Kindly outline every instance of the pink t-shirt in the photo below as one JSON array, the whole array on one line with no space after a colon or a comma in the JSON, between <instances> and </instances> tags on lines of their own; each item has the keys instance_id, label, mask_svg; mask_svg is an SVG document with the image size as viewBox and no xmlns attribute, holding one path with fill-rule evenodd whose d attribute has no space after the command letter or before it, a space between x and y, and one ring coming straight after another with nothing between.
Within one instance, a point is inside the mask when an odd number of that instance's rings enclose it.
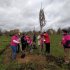
<instances>
[{"instance_id":1,"label":"pink t-shirt","mask_svg":"<svg viewBox=\"0 0 70 70\"><path fill-rule=\"evenodd\" d=\"M45 40L43 41L46 43L50 43L50 38L47 32L46 34L45 32L44 36Z\"/></svg>"},{"instance_id":2,"label":"pink t-shirt","mask_svg":"<svg viewBox=\"0 0 70 70\"><path fill-rule=\"evenodd\" d=\"M70 41L70 35L66 35L62 37L62 44L65 45L67 41Z\"/></svg>"},{"instance_id":3,"label":"pink t-shirt","mask_svg":"<svg viewBox=\"0 0 70 70\"><path fill-rule=\"evenodd\" d=\"M19 37L17 35L13 35L15 36L12 36L10 44L12 46L17 46L18 43L16 43L12 40L15 40L19 42Z\"/></svg>"}]
</instances>

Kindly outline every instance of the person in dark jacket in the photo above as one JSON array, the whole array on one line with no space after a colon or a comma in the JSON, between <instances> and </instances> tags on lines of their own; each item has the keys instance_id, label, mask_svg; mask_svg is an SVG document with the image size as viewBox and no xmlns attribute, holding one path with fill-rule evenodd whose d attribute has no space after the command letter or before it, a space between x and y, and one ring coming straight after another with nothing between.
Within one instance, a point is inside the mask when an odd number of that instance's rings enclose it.
<instances>
[{"instance_id":1,"label":"person in dark jacket","mask_svg":"<svg viewBox=\"0 0 70 70\"><path fill-rule=\"evenodd\" d=\"M34 30L33 41L33 45L34 49L38 48L36 46L36 34Z\"/></svg>"},{"instance_id":2,"label":"person in dark jacket","mask_svg":"<svg viewBox=\"0 0 70 70\"><path fill-rule=\"evenodd\" d=\"M20 51L20 44L18 44L17 47L17 51L15 52L19 53ZM18 34L20 40L20 31Z\"/></svg>"},{"instance_id":3,"label":"person in dark jacket","mask_svg":"<svg viewBox=\"0 0 70 70\"><path fill-rule=\"evenodd\" d=\"M22 49L22 53L21 58L24 58L25 56L25 52L27 41L25 37L25 34L23 34L22 38L21 36L21 41Z\"/></svg>"}]
</instances>

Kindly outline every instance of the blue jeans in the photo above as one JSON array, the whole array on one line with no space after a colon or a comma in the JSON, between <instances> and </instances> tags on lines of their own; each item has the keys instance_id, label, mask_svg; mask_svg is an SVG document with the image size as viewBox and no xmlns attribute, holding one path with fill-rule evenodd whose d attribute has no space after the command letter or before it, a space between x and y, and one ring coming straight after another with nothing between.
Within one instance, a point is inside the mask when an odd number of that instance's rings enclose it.
<instances>
[{"instance_id":1,"label":"blue jeans","mask_svg":"<svg viewBox=\"0 0 70 70\"><path fill-rule=\"evenodd\" d=\"M13 60L17 58L16 57L17 46L11 46L12 52L12 58Z\"/></svg>"}]
</instances>

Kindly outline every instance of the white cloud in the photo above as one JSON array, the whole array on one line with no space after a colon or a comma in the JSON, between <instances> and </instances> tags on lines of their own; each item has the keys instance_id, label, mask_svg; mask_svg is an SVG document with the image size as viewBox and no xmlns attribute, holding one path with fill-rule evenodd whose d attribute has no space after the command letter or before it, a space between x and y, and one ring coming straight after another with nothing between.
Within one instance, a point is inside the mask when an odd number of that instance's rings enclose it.
<instances>
[{"instance_id":1,"label":"white cloud","mask_svg":"<svg viewBox=\"0 0 70 70\"><path fill-rule=\"evenodd\" d=\"M47 22L45 27L44 28L45 30L49 28L59 29L57 28L61 27L59 28L68 27L70 26L70 15L69 17L70 9L70 0L0 0L0 28L7 30L18 28L23 31L24 29L24 31L33 30L35 26L36 30L39 30L40 29L39 24L39 11L41 7L41 1L42 3L42 7L44 8L45 16Z\"/></svg>"}]
</instances>

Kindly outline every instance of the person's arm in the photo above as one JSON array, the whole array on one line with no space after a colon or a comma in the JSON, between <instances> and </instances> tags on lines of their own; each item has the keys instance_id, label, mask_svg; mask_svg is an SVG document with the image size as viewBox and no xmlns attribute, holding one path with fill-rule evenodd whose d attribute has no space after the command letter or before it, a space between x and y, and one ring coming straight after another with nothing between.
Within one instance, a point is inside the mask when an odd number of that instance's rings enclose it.
<instances>
[{"instance_id":1,"label":"person's arm","mask_svg":"<svg viewBox=\"0 0 70 70\"><path fill-rule=\"evenodd\" d=\"M13 40L13 42L18 44L21 43L17 40Z\"/></svg>"},{"instance_id":2,"label":"person's arm","mask_svg":"<svg viewBox=\"0 0 70 70\"><path fill-rule=\"evenodd\" d=\"M66 39L67 38L63 37L61 43L63 45L65 45L66 41Z\"/></svg>"}]
</instances>

